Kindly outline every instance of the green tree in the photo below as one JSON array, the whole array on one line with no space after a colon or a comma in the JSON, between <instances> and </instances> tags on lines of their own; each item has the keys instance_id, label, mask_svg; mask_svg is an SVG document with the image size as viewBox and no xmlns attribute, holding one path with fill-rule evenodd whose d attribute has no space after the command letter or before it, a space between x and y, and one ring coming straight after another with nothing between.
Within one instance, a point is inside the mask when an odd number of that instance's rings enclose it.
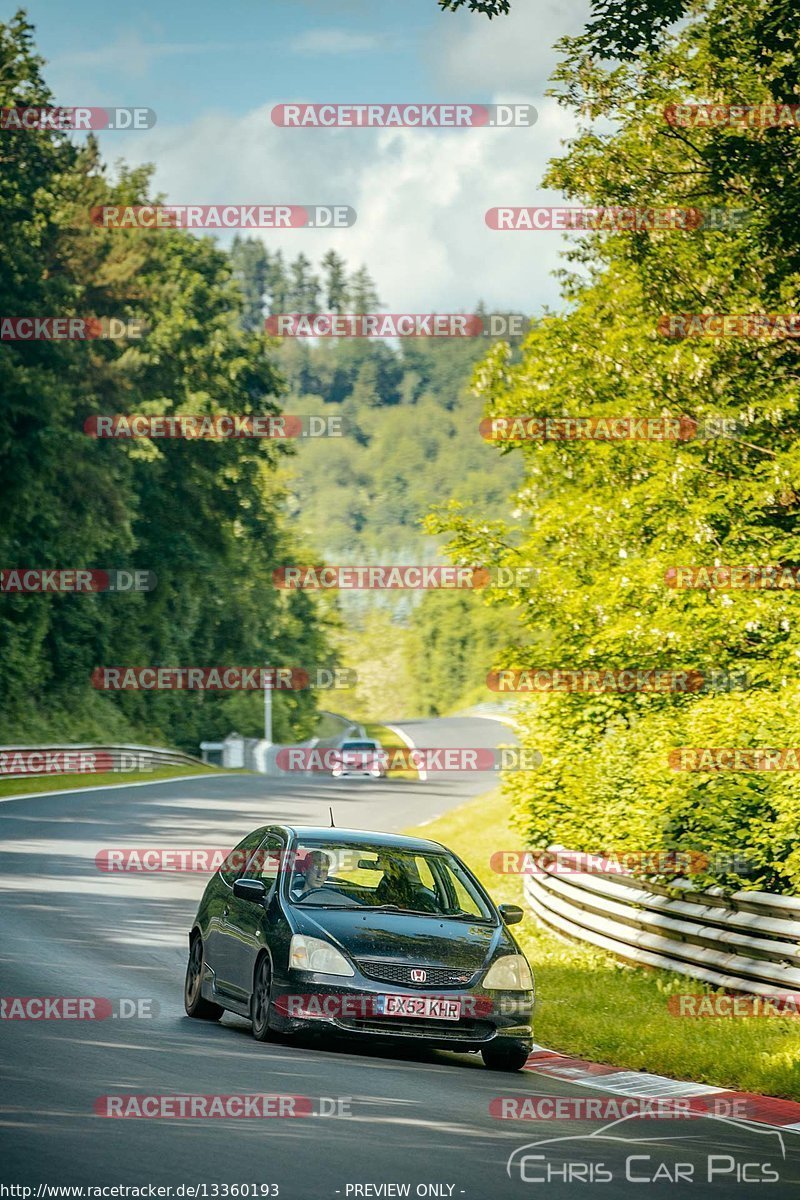
<instances>
[{"instance_id":1,"label":"green tree","mask_svg":"<svg viewBox=\"0 0 800 1200\"><path fill-rule=\"evenodd\" d=\"M270 316L288 312L288 298L289 282L281 250L271 254L267 253L266 292L267 296L267 306Z\"/></svg>"},{"instance_id":2,"label":"green tree","mask_svg":"<svg viewBox=\"0 0 800 1200\"><path fill-rule=\"evenodd\" d=\"M662 314L688 312L797 312L800 293L794 190L800 152L792 130L674 129L664 120L664 106L693 96L759 102L798 96L797 57L785 34L785 10L776 18L764 0L748 0L735 10L708 4L648 58L604 66L570 54L558 74L561 100L583 118L579 134L545 181L584 205L747 207L750 219L722 232L711 228L588 235L567 256L578 270L565 279L566 311L538 323L515 365L507 347L497 346L476 371L476 385L491 416L675 417L695 422L721 417L735 422L735 435L655 442L533 441L502 447L524 461L525 479L512 498L513 519L501 528L443 511L431 528L451 534L453 555L537 567L537 586L499 598L500 609L518 613L525 636L498 656L498 667L634 668L746 672L750 687L743 692L584 694L529 697L521 708L522 739L545 754L540 772L509 775L506 783L534 845L558 841L591 851L616 848L744 853L753 869L710 874L704 882L791 891L800 883L800 789L795 772L750 774L675 772L669 754L681 746L797 745L800 639L793 597L783 592L682 591L667 586L666 572L684 563L793 564L800 560L800 456L796 350L791 339L666 339L657 333Z\"/></svg>"},{"instance_id":3,"label":"green tree","mask_svg":"<svg viewBox=\"0 0 800 1200\"><path fill-rule=\"evenodd\" d=\"M264 315L264 298L267 290L268 270L268 256L263 244L259 239L240 237L237 233L233 240L230 253L233 276L241 289L243 296L243 305L241 319L242 328L246 330L259 330L263 327Z\"/></svg>"},{"instance_id":4,"label":"green tree","mask_svg":"<svg viewBox=\"0 0 800 1200\"><path fill-rule=\"evenodd\" d=\"M375 285L365 265L351 275L349 283L349 297L354 313L366 313L378 311L381 306L380 298Z\"/></svg>"},{"instance_id":5,"label":"green tree","mask_svg":"<svg viewBox=\"0 0 800 1200\"><path fill-rule=\"evenodd\" d=\"M510 0L436 0L443 10L455 11L468 2L470 11L478 11L489 17L490 21L495 15L507 15L511 9Z\"/></svg>"},{"instance_id":6,"label":"green tree","mask_svg":"<svg viewBox=\"0 0 800 1200\"><path fill-rule=\"evenodd\" d=\"M324 290L326 309L333 312L341 313L346 311L348 300L346 261L331 248L322 259L322 265L325 270Z\"/></svg>"},{"instance_id":7,"label":"green tree","mask_svg":"<svg viewBox=\"0 0 800 1200\"><path fill-rule=\"evenodd\" d=\"M318 278L311 271L312 264L305 254L301 252L291 263L289 267L289 278L287 300L289 311L308 313L316 312L319 307L320 284Z\"/></svg>"},{"instance_id":8,"label":"green tree","mask_svg":"<svg viewBox=\"0 0 800 1200\"><path fill-rule=\"evenodd\" d=\"M200 739L229 731L226 693L96 692L89 681L96 666L331 665L328 629L311 597L276 591L271 576L274 565L298 557L283 522L284 494L276 474L285 449L268 441L98 440L84 434L85 420L98 414L278 413L281 384L262 334L241 329L243 292L232 276L231 257L211 242L178 230L97 229L86 218L92 205L151 202L148 169L121 170L115 184L109 182L94 142L79 150L60 132L38 131L4 140L0 195L6 219L0 232L7 269L0 284L0 312L15 316L103 316L142 318L149 332L142 340L0 342L0 466L5 484L0 504L0 561L5 566L139 568L156 573L155 591L128 595L3 595L0 599L0 684L4 697L0 741L123 737L170 742L195 751ZM0 105L52 104L24 16L0 27ZM282 730L306 733L312 724L317 698L308 691L282 697L277 711Z\"/></svg>"}]
</instances>

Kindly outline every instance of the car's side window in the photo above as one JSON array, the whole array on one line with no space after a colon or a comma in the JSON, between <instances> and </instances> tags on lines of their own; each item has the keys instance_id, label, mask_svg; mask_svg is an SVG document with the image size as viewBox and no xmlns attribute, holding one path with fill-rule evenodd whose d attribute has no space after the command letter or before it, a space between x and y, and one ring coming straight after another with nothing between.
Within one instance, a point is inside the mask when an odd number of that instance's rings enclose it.
<instances>
[{"instance_id":1,"label":"car's side window","mask_svg":"<svg viewBox=\"0 0 800 1200\"><path fill-rule=\"evenodd\" d=\"M436 882L433 877L428 863L425 858L421 856L417 856L414 860L416 865L418 875L422 886L432 891L436 892Z\"/></svg>"},{"instance_id":2,"label":"car's side window","mask_svg":"<svg viewBox=\"0 0 800 1200\"><path fill-rule=\"evenodd\" d=\"M453 884L459 909L463 912L475 917L481 917L480 910L475 900L467 890L463 882L459 879L457 874L453 874Z\"/></svg>"},{"instance_id":3,"label":"car's side window","mask_svg":"<svg viewBox=\"0 0 800 1200\"><path fill-rule=\"evenodd\" d=\"M263 831L255 831L247 835L227 856L220 869L221 878L231 887L234 880L240 877L253 853L259 845L263 837Z\"/></svg>"},{"instance_id":4,"label":"car's side window","mask_svg":"<svg viewBox=\"0 0 800 1200\"><path fill-rule=\"evenodd\" d=\"M283 854L284 846L281 838L271 833L263 841L248 863L242 877L249 879L256 879L261 881L266 885L267 893L271 891L277 879L285 857Z\"/></svg>"}]
</instances>

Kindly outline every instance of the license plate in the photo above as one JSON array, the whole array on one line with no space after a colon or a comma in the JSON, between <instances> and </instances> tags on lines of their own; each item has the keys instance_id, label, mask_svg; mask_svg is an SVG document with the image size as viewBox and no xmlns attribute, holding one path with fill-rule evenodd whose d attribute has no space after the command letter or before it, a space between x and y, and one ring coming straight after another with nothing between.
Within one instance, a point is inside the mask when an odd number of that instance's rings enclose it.
<instances>
[{"instance_id":1,"label":"license plate","mask_svg":"<svg viewBox=\"0 0 800 1200\"><path fill-rule=\"evenodd\" d=\"M445 999L436 997L389 995L383 995L376 998L376 1015L390 1016L426 1018L454 1021L460 1019L461 1009L461 999Z\"/></svg>"}]
</instances>

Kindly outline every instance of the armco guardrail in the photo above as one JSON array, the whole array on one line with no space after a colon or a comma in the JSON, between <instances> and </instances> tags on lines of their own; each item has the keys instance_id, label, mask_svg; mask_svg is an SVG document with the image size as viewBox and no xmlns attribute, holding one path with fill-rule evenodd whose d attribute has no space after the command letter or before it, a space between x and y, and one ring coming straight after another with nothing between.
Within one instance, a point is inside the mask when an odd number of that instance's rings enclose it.
<instances>
[{"instance_id":1,"label":"armco guardrail","mask_svg":"<svg viewBox=\"0 0 800 1200\"><path fill-rule=\"evenodd\" d=\"M208 767L200 759L175 750L131 744L100 745L96 744L65 744L56 746L26 745L0 746L0 779L51 776L67 773L95 773L150 770L160 766L187 766Z\"/></svg>"},{"instance_id":2,"label":"armco guardrail","mask_svg":"<svg viewBox=\"0 0 800 1200\"><path fill-rule=\"evenodd\" d=\"M670 970L726 989L764 995L780 990L800 993L800 898L745 890L726 897L719 888L698 893L686 879L674 882L669 888L622 875L577 873L557 874L543 864L525 880L525 894L531 910L541 923L562 936L592 944L631 962Z\"/></svg>"}]
</instances>

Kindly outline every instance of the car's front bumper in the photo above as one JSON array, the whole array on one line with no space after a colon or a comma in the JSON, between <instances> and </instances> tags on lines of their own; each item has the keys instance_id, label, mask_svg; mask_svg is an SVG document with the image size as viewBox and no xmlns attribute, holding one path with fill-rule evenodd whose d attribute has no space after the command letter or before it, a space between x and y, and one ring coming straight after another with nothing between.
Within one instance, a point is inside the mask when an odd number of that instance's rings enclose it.
<instances>
[{"instance_id":1,"label":"car's front bumper","mask_svg":"<svg viewBox=\"0 0 800 1200\"><path fill-rule=\"evenodd\" d=\"M304 1032L334 1032L345 1036L423 1042L432 1046L463 1050L478 1050L500 1037L530 1048L533 1040L532 1026L534 993L489 991L478 985L467 988L415 988L377 982L366 978L340 979L308 972L291 971L285 979L273 978L270 1024L278 1032L290 1034ZM385 996L421 997L428 996L461 1002L461 1014L456 1021L437 1017L388 1016L380 1014L378 998Z\"/></svg>"},{"instance_id":2,"label":"car's front bumper","mask_svg":"<svg viewBox=\"0 0 800 1200\"><path fill-rule=\"evenodd\" d=\"M351 767L345 768L334 768L331 773L333 778L351 778L360 777L377 779L385 777L385 772L381 769L375 769Z\"/></svg>"}]
</instances>

